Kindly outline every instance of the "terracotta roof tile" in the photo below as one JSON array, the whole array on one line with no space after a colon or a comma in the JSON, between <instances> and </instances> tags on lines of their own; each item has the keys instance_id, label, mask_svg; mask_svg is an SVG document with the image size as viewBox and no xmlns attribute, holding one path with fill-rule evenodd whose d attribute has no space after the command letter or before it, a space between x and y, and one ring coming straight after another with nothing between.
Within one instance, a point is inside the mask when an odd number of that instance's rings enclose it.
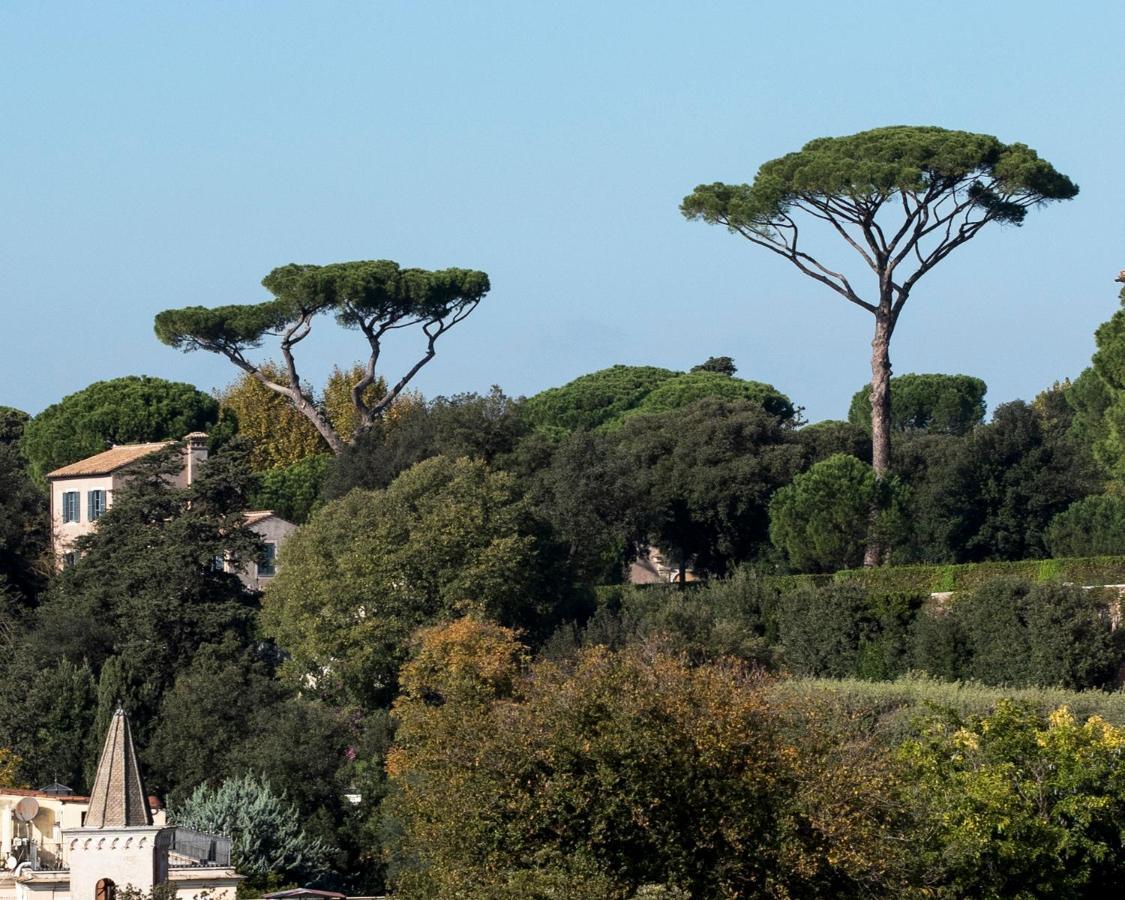
<instances>
[{"instance_id":1,"label":"terracotta roof tile","mask_svg":"<svg viewBox=\"0 0 1125 900\"><path fill-rule=\"evenodd\" d=\"M171 445L171 441L153 443L120 445L103 452L52 471L46 476L50 479L103 475L109 474L141 458Z\"/></svg>"},{"instance_id":2,"label":"terracotta roof tile","mask_svg":"<svg viewBox=\"0 0 1125 900\"><path fill-rule=\"evenodd\" d=\"M252 525L274 516L276 514L271 510L257 510L255 511L247 511L243 513L244 521L246 525Z\"/></svg>"}]
</instances>

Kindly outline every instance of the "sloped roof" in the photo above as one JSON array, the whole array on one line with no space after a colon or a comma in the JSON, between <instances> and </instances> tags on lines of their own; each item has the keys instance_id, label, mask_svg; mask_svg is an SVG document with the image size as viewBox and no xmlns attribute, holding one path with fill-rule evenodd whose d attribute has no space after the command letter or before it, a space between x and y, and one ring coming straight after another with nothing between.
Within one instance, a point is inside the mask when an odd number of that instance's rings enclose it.
<instances>
[{"instance_id":1,"label":"sloped roof","mask_svg":"<svg viewBox=\"0 0 1125 900\"><path fill-rule=\"evenodd\" d=\"M152 815L142 782L128 719L123 709L118 708L111 721L95 777L84 827L107 827L114 828L152 825Z\"/></svg>"},{"instance_id":2,"label":"sloped roof","mask_svg":"<svg viewBox=\"0 0 1125 900\"><path fill-rule=\"evenodd\" d=\"M23 789L8 787L0 788L0 794L7 796L12 795L18 796L41 797L66 803L83 803L87 801L89 797L73 794L57 794L50 791L43 790Z\"/></svg>"},{"instance_id":3,"label":"sloped roof","mask_svg":"<svg viewBox=\"0 0 1125 900\"><path fill-rule=\"evenodd\" d=\"M271 510L255 510L253 511L247 511L243 513L244 521L246 525L252 525L275 516L275 513Z\"/></svg>"},{"instance_id":4,"label":"sloped roof","mask_svg":"<svg viewBox=\"0 0 1125 900\"><path fill-rule=\"evenodd\" d=\"M163 442L119 445L103 452L57 469L47 474L48 479L94 476L109 474L141 458L171 445L171 441Z\"/></svg>"}]
</instances>

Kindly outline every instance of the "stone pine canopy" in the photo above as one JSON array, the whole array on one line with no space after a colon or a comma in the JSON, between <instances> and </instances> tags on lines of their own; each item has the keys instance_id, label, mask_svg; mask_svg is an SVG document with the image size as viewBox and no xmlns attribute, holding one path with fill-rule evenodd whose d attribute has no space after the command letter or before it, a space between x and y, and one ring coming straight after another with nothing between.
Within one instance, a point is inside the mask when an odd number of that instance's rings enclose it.
<instances>
[{"instance_id":1,"label":"stone pine canopy","mask_svg":"<svg viewBox=\"0 0 1125 900\"><path fill-rule=\"evenodd\" d=\"M84 827L112 828L153 825L153 821L140 773L128 718L123 709L118 708L110 722L91 793Z\"/></svg>"}]
</instances>

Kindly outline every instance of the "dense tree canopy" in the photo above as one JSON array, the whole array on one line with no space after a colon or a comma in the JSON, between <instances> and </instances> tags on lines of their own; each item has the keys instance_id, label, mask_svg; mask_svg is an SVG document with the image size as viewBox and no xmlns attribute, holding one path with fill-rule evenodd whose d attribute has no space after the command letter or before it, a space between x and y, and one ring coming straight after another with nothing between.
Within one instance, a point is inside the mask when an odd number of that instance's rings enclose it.
<instances>
[{"instance_id":1,"label":"dense tree canopy","mask_svg":"<svg viewBox=\"0 0 1125 900\"><path fill-rule=\"evenodd\" d=\"M873 528L886 528L891 499L886 489L880 487L870 466L852 456L837 454L814 465L777 491L769 505L769 532L771 541L798 571L833 571L858 565ZM871 512L873 508L887 511L872 521Z\"/></svg>"},{"instance_id":2,"label":"dense tree canopy","mask_svg":"<svg viewBox=\"0 0 1125 900\"><path fill-rule=\"evenodd\" d=\"M465 393L424 402L420 400L403 403L381 422L364 432L334 460L326 477L324 492L328 499L342 497L354 488L385 488L400 474L418 462L440 455L453 459L465 457L499 465L514 451L529 429L521 414L521 404L494 387L488 394Z\"/></svg>"},{"instance_id":3,"label":"dense tree canopy","mask_svg":"<svg viewBox=\"0 0 1125 900\"><path fill-rule=\"evenodd\" d=\"M215 399L190 385L146 376L128 376L95 383L46 408L26 424L21 445L34 478L40 479L54 469L106 450L113 444L179 440L192 431L208 431L218 419L219 406Z\"/></svg>"},{"instance_id":4,"label":"dense tree canopy","mask_svg":"<svg viewBox=\"0 0 1125 900\"><path fill-rule=\"evenodd\" d=\"M225 557L235 567L254 558L260 547L257 536L246 527L242 517L250 481L243 456L234 449L211 457L189 489L169 487L168 475L178 471L182 461L177 450L152 455L134 464L130 483L115 492L113 505L98 521L98 529L78 541L79 560L54 578L26 648L45 662L65 658L77 663L88 662L101 679L116 678L113 689L121 692L105 701L112 706L118 699L128 704L141 740L155 717L162 697L180 669L189 664L198 648L232 633L245 640L249 635L256 607L255 598L236 576L217 567L214 560Z\"/></svg>"},{"instance_id":5,"label":"dense tree canopy","mask_svg":"<svg viewBox=\"0 0 1125 900\"><path fill-rule=\"evenodd\" d=\"M49 538L48 506L46 492L31 480L17 446L0 442L0 594L7 590L24 601L33 601L43 587L49 563L47 557Z\"/></svg>"},{"instance_id":6,"label":"dense tree canopy","mask_svg":"<svg viewBox=\"0 0 1125 900\"><path fill-rule=\"evenodd\" d=\"M892 378L890 383L891 401L890 424L895 431L927 431L937 433L963 434L983 421L985 412L984 396L988 388L981 379L963 375L925 374L908 374ZM864 428L870 433L871 421L870 384L853 396L848 413L848 421Z\"/></svg>"},{"instance_id":7,"label":"dense tree canopy","mask_svg":"<svg viewBox=\"0 0 1125 900\"><path fill-rule=\"evenodd\" d=\"M731 401L745 401L757 404L767 412L783 420L791 420L796 412L791 401L771 385L739 379L716 371L692 371L664 381L647 394L635 407L610 424L618 425L634 415L650 415L684 408L697 401L710 397Z\"/></svg>"},{"instance_id":8,"label":"dense tree canopy","mask_svg":"<svg viewBox=\"0 0 1125 900\"><path fill-rule=\"evenodd\" d=\"M756 403L709 398L680 409L656 415L632 416L618 434L618 447L633 466L648 520L648 536L652 543L681 563L693 565L699 572L722 573L731 565L759 554L768 537L768 505L774 491L787 483L800 468L801 450L791 439L791 428Z\"/></svg>"},{"instance_id":9,"label":"dense tree canopy","mask_svg":"<svg viewBox=\"0 0 1125 900\"><path fill-rule=\"evenodd\" d=\"M1020 225L1031 207L1076 196L1078 187L1024 144L1004 144L993 136L929 127L892 126L843 137L814 139L798 151L763 164L752 185L703 184L684 199L680 208L686 218L724 225L731 231L791 262L797 269L875 317L871 362L871 415L875 477L882 479L890 470L890 341L902 311L917 281L990 222ZM807 249L797 225L803 216L829 225L870 270L875 286L868 290L854 286L840 266ZM864 559L870 566L880 561L884 549L872 543Z\"/></svg>"},{"instance_id":10,"label":"dense tree canopy","mask_svg":"<svg viewBox=\"0 0 1125 900\"><path fill-rule=\"evenodd\" d=\"M511 476L491 471L484 462L436 457L410 468L382 491L356 490L324 507L284 546L281 568L264 601L263 620L267 631L292 658L287 665L299 683L315 682L318 694L333 699L349 699L370 710L393 694L397 669L405 657L410 633L423 624L472 612L507 624L539 629L549 625L572 588L556 547L546 538Z\"/></svg>"},{"instance_id":11,"label":"dense tree canopy","mask_svg":"<svg viewBox=\"0 0 1125 900\"><path fill-rule=\"evenodd\" d=\"M528 399L523 406L523 414L534 427L566 431L616 428L633 415L653 414L684 407L706 397L753 401L781 419L792 418L795 411L791 401L771 385L734 378L734 362L722 357L729 365L713 359L685 374L655 367L618 365L582 376L563 386L549 389Z\"/></svg>"},{"instance_id":12,"label":"dense tree canopy","mask_svg":"<svg viewBox=\"0 0 1125 900\"><path fill-rule=\"evenodd\" d=\"M26 425L30 418L26 412L12 407L0 406L0 445L18 445L22 437Z\"/></svg>"},{"instance_id":13,"label":"dense tree canopy","mask_svg":"<svg viewBox=\"0 0 1125 900\"><path fill-rule=\"evenodd\" d=\"M1125 555L1125 497L1117 495L1094 495L1077 500L1051 520L1046 537L1048 548L1053 556L1067 557L1113 555Z\"/></svg>"},{"instance_id":14,"label":"dense tree canopy","mask_svg":"<svg viewBox=\"0 0 1125 900\"><path fill-rule=\"evenodd\" d=\"M162 311L155 318L155 333L163 343L187 351L202 349L224 356L266 388L282 396L314 426L333 452L340 453L347 442L300 378L293 349L310 334L315 318L330 312L341 326L362 332L370 352L356 379L348 385L354 414L353 431L366 430L386 412L421 368L435 356L437 340L471 313L491 288L486 273L464 269L427 270L402 268L391 260L340 262L324 266L291 264L274 269L261 283L275 298L258 304L211 307L196 306ZM425 339L425 351L404 374L373 401L368 391L382 377L377 370L387 333L406 328L419 328ZM285 365L282 377L273 376L245 355L270 334L280 335L280 351Z\"/></svg>"}]
</instances>

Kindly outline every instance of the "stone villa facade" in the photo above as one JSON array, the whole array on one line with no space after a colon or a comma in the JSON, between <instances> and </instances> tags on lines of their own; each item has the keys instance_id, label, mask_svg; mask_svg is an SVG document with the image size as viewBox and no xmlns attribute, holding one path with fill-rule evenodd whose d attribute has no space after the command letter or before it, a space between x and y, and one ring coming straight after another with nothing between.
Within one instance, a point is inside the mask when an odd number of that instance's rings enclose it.
<instances>
[{"instance_id":1,"label":"stone villa facade","mask_svg":"<svg viewBox=\"0 0 1125 900\"><path fill-rule=\"evenodd\" d=\"M74 542L80 537L93 531L97 520L112 505L113 495L128 479L130 465L147 456L165 449L175 442L167 441L156 443L117 445L103 452L50 472L47 476L50 487L50 510L52 547L57 565L63 567L75 560ZM250 562L238 575L251 589L262 589L272 578L276 571L274 560L280 547L297 526L268 510L246 512L246 523L263 539L267 558L261 562ZM190 485L208 458L207 434L195 431L183 439L183 466L172 482L177 488ZM229 564L224 563L224 569L231 571Z\"/></svg>"}]
</instances>

